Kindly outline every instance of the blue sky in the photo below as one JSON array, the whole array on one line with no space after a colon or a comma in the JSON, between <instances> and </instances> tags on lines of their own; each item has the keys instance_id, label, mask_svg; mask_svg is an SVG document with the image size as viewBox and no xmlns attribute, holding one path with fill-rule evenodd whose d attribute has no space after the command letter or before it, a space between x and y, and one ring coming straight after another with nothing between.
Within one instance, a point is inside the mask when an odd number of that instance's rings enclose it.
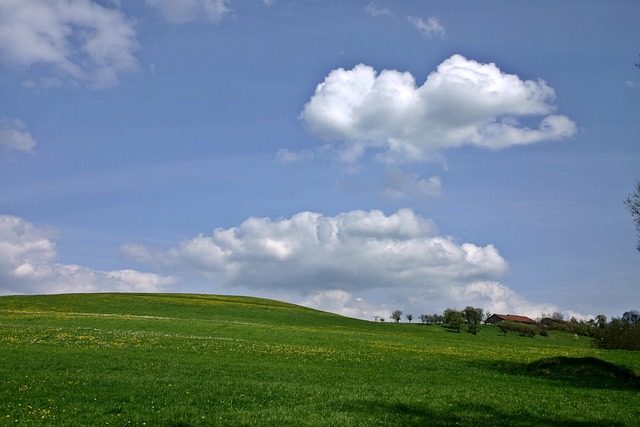
<instances>
[{"instance_id":1,"label":"blue sky","mask_svg":"<svg viewBox=\"0 0 640 427\"><path fill-rule=\"evenodd\" d=\"M201 0L0 0L0 294L123 291L222 293L271 297L368 320L398 308L415 316L473 304L491 312L531 315L560 311L568 316L617 315L640 306L640 261L632 219L622 203L640 177L640 68L640 6L637 2L373 1L330 2Z\"/></svg>"}]
</instances>

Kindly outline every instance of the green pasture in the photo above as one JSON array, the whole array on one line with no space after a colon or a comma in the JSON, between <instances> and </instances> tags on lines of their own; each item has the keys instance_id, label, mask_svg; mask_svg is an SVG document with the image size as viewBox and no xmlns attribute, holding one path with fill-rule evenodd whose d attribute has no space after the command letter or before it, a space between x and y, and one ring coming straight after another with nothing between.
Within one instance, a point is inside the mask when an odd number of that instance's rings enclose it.
<instances>
[{"instance_id":1,"label":"green pasture","mask_svg":"<svg viewBox=\"0 0 640 427\"><path fill-rule=\"evenodd\" d=\"M625 351L593 350L588 339L552 332L549 337L524 338L514 334L503 335L495 327L483 326L478 335L451 332L447 327L360 321L271 300L224 296L161 294L82 294L66 295L0 297L0 425L145 426L381 426L462 425L485 426L640 426L640 353Z\"/></svg>"}]
</instances>

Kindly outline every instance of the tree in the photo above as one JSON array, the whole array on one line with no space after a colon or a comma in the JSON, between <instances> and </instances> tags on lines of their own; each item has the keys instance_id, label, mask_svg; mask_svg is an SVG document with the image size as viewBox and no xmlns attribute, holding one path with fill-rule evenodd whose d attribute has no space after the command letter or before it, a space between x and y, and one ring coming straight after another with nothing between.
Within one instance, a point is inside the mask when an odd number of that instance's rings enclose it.
<instances>
[{"instance_id":1,"label":"tree","mask_svg":"<svg viewBox=\"0 0 640 427\"><path fill-rule=\"evenodd\" d=\"M640 180L636 184L636 188L634 193L630 194L624 202L631 215L632 215L638 237L638 242L636 248L640 252Z\"/></svg>"},{"instance_id":2,"label":"tree","mask_svg":"<svg viewBox=\"0 0 640 427\"><path fill-rule=\"evenodd\" d=\"M601 314L600 314L595 317L596 326L601 329L605 328L607 324L607 318L605 315Z\"/></svg>"},{"instance_id":3,"label":"tree","mask_svg":"<svg viewBox=\"0 0 640 427\"><path fill-rule=\"evenodd\" d=\"M459 311L449 308L444 311L444 322L448 324L459 333L461 327L464 321L463 313Z\"/></svg>"},{"instance_id":4,"label":"tree","mask_svg":"<svg viewBox=\"0 0 640 427\"><path fill-rule=\"evenodd\" d=\"M640 350L640 324L634 324L619 318L613 318L604 328L595 330L595 335L594 346L601 349L609 349Z\"/></svg>"},{"instance_id":5,"label":"tree","mask_svg":"<svg viewBox=\"0 0 640 427\"><path fill-rule=\"evenodd\" d=\"M480 327L480 322L482 321L483 309L481 308L475 308L471 306L467 306L462 313L467 324L467 331L472 334L476 335Z\"/></svg>"},{"instance_id":6,"label":"tree","mask_svg":"<svg viewBox=\"0 0 640 427\"><path fill-rule=\"evenodd\" d=\"M622 321L633 325L637 325L640 324L640 313L636 310L632 310L624 313L622 317Z\"/></svg>"},{"instance_id":7,"label":"tree","mask_svg":"<svg viewBox=\"0 0 640 427\"><path fill-rule=\"evenodd\" d=\"M431 320L431 316L426 314L422 314L417 318L419 318L422 324L431 323L430 320Z\"/></svg>"},{"instance_id":8,"label":"tree","mask_svg":"<svg viewBox=\"0 0 640 427\"><path fill-rule=\"evenodd\" d=\"M397 323L401 320L403 312L401 311L403 310L396 310L392 312L391 317Z\"/></svg>"},{"instance_id":9,"label":"tree","mask_svg":"<svg viewBox=\"0 0 640 427\"><path fill-rule=\"evenodd\" d=\"M413 318L412 314L407 314L406 316L406 320L407 319L410 324L411 322L413 319Z\"/></svg>"}]
</instances>

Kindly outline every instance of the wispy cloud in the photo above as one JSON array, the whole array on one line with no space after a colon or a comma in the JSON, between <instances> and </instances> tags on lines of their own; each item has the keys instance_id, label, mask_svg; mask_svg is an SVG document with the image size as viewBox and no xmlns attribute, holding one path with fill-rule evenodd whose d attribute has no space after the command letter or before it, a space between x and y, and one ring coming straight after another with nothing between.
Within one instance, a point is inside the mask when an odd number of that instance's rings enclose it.
<instances>
[{"instance_id":1,"label":"wispy cloud","mask_svg":"<svg viewBox=\"0 0 640 427\"><path fill-rule=\"evenodd\" d=\"M420 17L409 16L408 20L414 28L418 30L422 36L428 39L435 37L444 38L445 34L446 34L445 29L437 17L430 17L425 21Z\"/></svg>"},{"instance_id":2,"label":"wispy cloud","mask_svg":"<svg viewBox=\"0 0 640 427\"><path fill-rule=\"evenodd\" d=\"M168 22L176 24L181 24L198 21L219 22L229 11L229 0L145 0L146 4L160 12L164 19ZM265 0L264 4L270 4L273 2Z\"/></svg>"},{"instance_id":3,"label":"wispy cloud","mask_svg":"<svg viewBox=\"0 0 640 427\"><path fill-rule=\"evenodd\" d=\"M423 199L436 197L440 196L442 187L441 180L438 176L434 176L427 178L421 178L419 174L405 171L396 166L390 166L385 171L385 177L382 188L382 194L386 197L394 199L404 199L411 196Z\"/></svg>"},{"instance_id":4,"label":"wispy cloud","mask_svg":"<svg viewBox=\"0 0 640 427\"><path fill-rule=\"evenodd\" d=\"M372 1L366 6L364 10L366 14L373 17L386 16L393 16L393 12L389 8L380 6L375 2Z\"/></svg>"},{"instance_id":5,"label":"wispy cloud","mask_svg":"<svg viewBox=\"0 0 640 427\"><path fill-rule=\"evenodd\" d=\"M306 150L295 151L291 151L287 149L280 149L276 154L277 159L282 163L286 164L289 163L293 163L314 158L314 154L312 151Z\"/></svg>"},{"instance_id":6,"label":"wispy cloud","mask_svg":"<svg viewBox=\"0 0 640 427\"><path fill-rule=\"evenodd\" d=\"M129 20L120 11L104 7L97 3L86 0L65 1L61 0L20 1L0 2L0 61L17 66L32 66L38 64L53 66L56 72L67 78L99 88L117 84L119 74L137 70L138 64L133 52L138 48L133 21Z\"/></svg>"},{"instance_id":7,"label":"wispy cloud","mask_svg":"<svg viewBox=\"0 0 640 427\"><path fill-rule=\"evenodd\" d=\"M7 149L29 152L35 147L36 143L30 134L26 129L26 125L19 119L12 119L0 118L0 147Z\"/></svg>"}]
</instances>

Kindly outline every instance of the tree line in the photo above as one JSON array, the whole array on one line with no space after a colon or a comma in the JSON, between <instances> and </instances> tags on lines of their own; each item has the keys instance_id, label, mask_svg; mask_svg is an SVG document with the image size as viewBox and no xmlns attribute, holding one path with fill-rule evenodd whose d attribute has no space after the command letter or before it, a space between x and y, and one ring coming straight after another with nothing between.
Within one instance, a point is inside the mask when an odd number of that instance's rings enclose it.
<instances>
[{"instance_id":1,"label":"tree line","mask_svg":"<svg viewBox=\"0 0 640 427\"><path fill-rule=\"evenodd\" d=\"M468 306L463 310L459 311L454 309L448 308L441 314L422 314L417 317L423 325L446 324L460 332L461 328L465 326L467 331L475 335L479 330L483 317L484 309ZM403 319L403 310L394 310L391 314L390 319L398 323ZM374 321L381 322L385 321L384 317L378 316L374 316ZM413 315L408 313L405 317L410 324L413 319Z\"/></svg>"},{"instance_id":2,"label":"tree line","mask_svg":"<svg viewBox=\"0 0 640 427\"><path fill-rule=\"evenodd\" d=\"M594 347L604 349L615 349L640 350L640 313L636 309L625 312L620 318L614 317L609 322L605 315L600 314L589 320L579 320L573 317L566 322L562 313L543 314L536 324L529 324L507 321L500 322L495 325L505 336L509 333L516 333L522 336L532 337L536 335L547 336L549 331L557 330L580 336L592 337ZM482 321L490 317L491 313L485 313L482 308L468 306L463 310L448 308L441 314L422 314L417 317L423 325L445 325L459 333L462 330L475 335L479 332ZM391 313L390 319L398 323L403 319L403 310L396 310ZM410 324L413 319L413 314L408 314L404 317ZM384 317L374 316L375 321L384 321Z\"/></svg>"}]
</instances>

